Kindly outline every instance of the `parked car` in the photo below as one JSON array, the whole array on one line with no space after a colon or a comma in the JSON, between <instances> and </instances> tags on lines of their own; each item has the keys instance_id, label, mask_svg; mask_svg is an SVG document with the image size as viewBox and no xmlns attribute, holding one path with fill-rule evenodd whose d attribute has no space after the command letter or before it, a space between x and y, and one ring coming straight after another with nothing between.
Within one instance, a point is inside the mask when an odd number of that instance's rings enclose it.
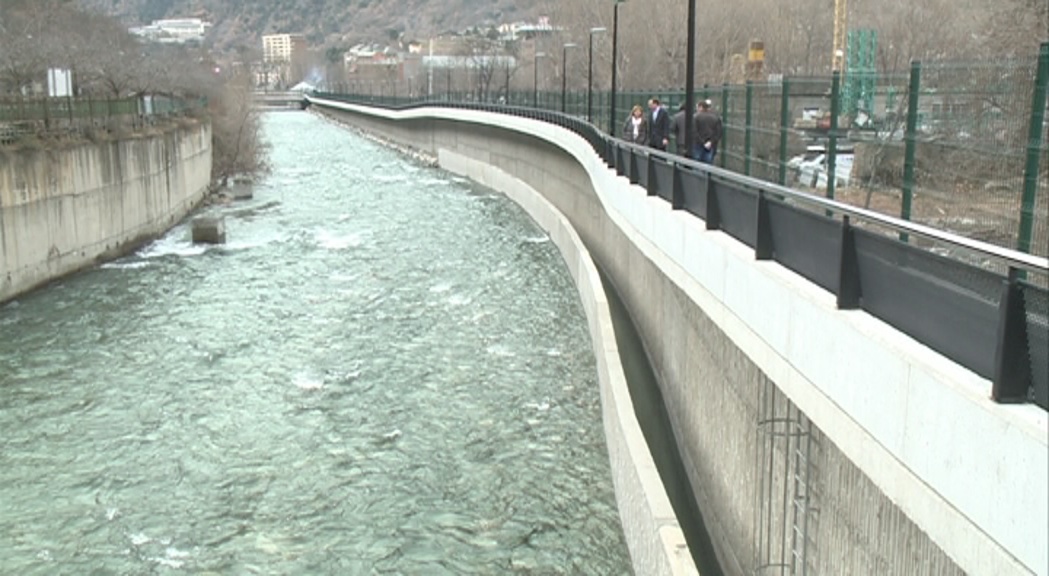
<instances>
[{"instance_id":1,"label":"parked car","mask_svg":"<svg viewBox=\"0 0 1049 576\"><path fill-rule=\"evenodd\" d=\"M803 155L796 156L788 161L788 168L795 176L797 183L803 186L819 189L827 189L828 157L825 146L821 145L813 145L808 147ZM838 147L836 156L835 173L837 187L848 186L850 181L855 152L851 146Z\"/></svg>"}]
</instances>

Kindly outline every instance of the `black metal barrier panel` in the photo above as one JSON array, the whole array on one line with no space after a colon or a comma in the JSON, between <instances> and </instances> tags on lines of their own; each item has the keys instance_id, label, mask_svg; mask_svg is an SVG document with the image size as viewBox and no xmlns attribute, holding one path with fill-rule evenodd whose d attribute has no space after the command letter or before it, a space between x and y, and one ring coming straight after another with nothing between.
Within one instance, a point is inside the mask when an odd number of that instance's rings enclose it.
<instances>
[{"instance_id":1,"label":"black metal barrier panel","mask_svg":"<svg viewBox=\"0 0 1049 576\"><path fill-rule=\"evenodd\" d=\"M998 402L1031 402L1049 411L1049 293L1044 286L1049 270L1038 259L831 201L610 137L583 120L551 111L501 105L445 102L406 102L380 105L347 95L317 93L315 97L392 109L439 107L487 111L534 119L562 126L582 136L612 169L653 196L703 220L707 230L721 230L755 250L756 260L773 260L836 295L839 309L862 309L955 362L992 381L991 397ZM977 254L1010 270L1007 276L935 253L899 239L900 235L927 238L955 250ZM1042 285L1024 279L1029 275L1037 275Z\"/></svg>"}]
</instances>

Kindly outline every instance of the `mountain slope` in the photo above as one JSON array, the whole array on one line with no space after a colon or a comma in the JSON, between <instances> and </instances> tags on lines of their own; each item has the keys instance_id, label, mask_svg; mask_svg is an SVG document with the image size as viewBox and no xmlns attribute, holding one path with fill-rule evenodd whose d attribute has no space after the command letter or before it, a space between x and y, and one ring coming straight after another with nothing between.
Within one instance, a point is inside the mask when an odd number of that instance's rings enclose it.
<instances>
[{"instance_id":1,"label":"mountain slope","mask_svg":"<svg viewBox=\"0 0 1049 576\"><path fill-rule=\"evenodd\" d=\"M77 0L82 7L120 18L130 26L146 24L155 19L185 17L201 17L213 22L211 40L219 50L232 50L240 46L255 48L260 45L259 36L270 33L299 32L306 34L310 46L329 47L364 41L386 41L400 33L412 38L475 26L522 20L535 20L545 0Z\"/></svg>"}]
</instances>

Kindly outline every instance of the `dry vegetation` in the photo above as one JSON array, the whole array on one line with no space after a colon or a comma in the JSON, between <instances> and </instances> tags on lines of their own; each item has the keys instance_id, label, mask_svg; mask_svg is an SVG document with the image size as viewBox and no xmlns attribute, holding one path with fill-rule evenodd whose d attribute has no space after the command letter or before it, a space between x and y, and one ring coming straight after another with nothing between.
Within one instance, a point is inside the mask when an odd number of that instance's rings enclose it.
<instances>
[{"instance_id":1,"label":"dry vegetation","mask_svg":"<svg viewBox=\"0 0 1049 576\"><path fill-rule=\"evenodd\" d=\"M906 105L906 78L912 58L926 62L923 84L927 99L961 111L922 127L913 218L1008 246L1015 246L1019 215L1021 181L1033 80L1033 61L1040 43L1049 40L1049 0L892 0L880 2L850 0L849 29L871 29L877 32L876 72L884 78L899 77L897 105ZM761 40L765 47L765 73L797 77L829 77L833 42L834 0L736 0L732 2L697 1L696 86L743 82L742 60L751 40ZM687 1L683 0L628 0L619 7L619 85L622 90L674 91L685 85ZM840 199L899 215L903 144L891 128L864 147L877 149L877 158L866 158L871 175L858 178L862 187L838 191ZM568 36L548 39L537 47L555 60L549 69L560 72L561 42L574 42L586 47L590 27L612 28L612 0L548 0L546 6L555 22L566 27ZM608 87L611 64L611 35L605 34L595 42L595 86ZM1046 243L1045 206L1049 185L1042 184L1035 213L1037 250L1043 254ZM774 162L778 146L777 131L755 136L755 159ZM585 89L587 58L576 55L567 61L569 89ZM736 126L735 145L742 146L742 113L737 96L732 110L720 111ZM765 128L778 126L779 102L773 97L774 108L756 115ZM803 144L799 141L789 155L797 154ZM904 115L896 115L901 134Z\"/></svg>"},{"instance_id":2,"label":"dry vegetation","mask_svg":"<svg viewBox=\"0 0 1049 576\"><path fill-rule=\"evenodd\" d=\"M911 59L933 60L1020 56L1036 55L1039 43L1049 38L1049 1L1041 0L894 0L875 2L851 0L848 27L875 29L879 36L877 60L881 73L906 72ZM833 0L737 0L730 2L697 1L697 82L717 84L735 79L733 56L746 53L748 41L756 39L765 43L766 72L802 76L830 73L833 29ZM620 6L620 77L624 88L653 89L684 86L687 6L686 0L630 0ZM542 0L553 21L567 29L569 38L551 39L551 47L570 40L585 47L589 28L603 26L612 30L612 0ZM611 46L608 35L595 43L595 59L604 64L594 68L600 74L599 85L607 85ZM569 79L585 78L585 58L576 58L569 61ZM546 50L559 55L559 50Z\"/></svg>"},{"instance_id":3,"label":"dry vegetation","mask_svg":"<svg viewBox=\"0 0 1049 576\"><path fill-rule=\"evenodd\" d=\"M0 99L32 98L36 90L46 86L46 74L50 67L72 70L76 98L117 99L150 95L187 99L207 99L213 121L214 179L221 182L236 174L257 175L266 171L265 149L259 137L259 119L252 106L249 77L216 73L214 63L204 51L184 48L143 44L131 37L123 25L109 17L81 12L69 0L3 0L0 4Z\"/></svg>"},{"instance_id":4,"label":"dry vegetation","mask_svg":"<svg viewBox=\"0 0 1049 576\"><path fill-rule=\"evenodd\" d=\"M518 20L535 20L541 0L231 0L186 0L175 2L168 0L77 0L82 6L115 16L130 25L147 23L154 19L193 16L204 17L215 24L210 37L214 47L223 51L231 51L243 46L255 47L261 34L293 32L303 32L312 46L324 48L368 41L388 41L391 35L403 33L412 38L464 29L476 25L489 25Z\"/></svg>"}]
</instances>

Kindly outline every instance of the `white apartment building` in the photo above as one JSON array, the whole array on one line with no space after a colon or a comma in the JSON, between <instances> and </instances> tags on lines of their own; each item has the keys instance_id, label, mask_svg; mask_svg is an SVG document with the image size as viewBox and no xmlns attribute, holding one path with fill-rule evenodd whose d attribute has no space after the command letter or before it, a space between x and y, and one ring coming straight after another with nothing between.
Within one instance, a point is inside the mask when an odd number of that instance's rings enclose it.
<instances>
[{"instance_id":1,"label":"white apartment building","mask_svg":"<svg viewBox=\"0 0 1049 576\"><path fill-rule=\"evenodd\" d=\"M213 24L197 18L185 18L183 19L172 19L156 20L147 26L130 28L129 32L146 40L154 42L169 43L203 42L207 32Z\"/></svg>"},{"instance_id":2,"label":"white apartment building","mask_svg":"<svg viewBox=\"0 0 1049 576\"><path fill-rule=\"evenodd\" d=\"M263 58L265 63L286 63L297 62L306 56L307 47L304 34L274 34L263 36Z\"/></svg>"}]
</instances>

